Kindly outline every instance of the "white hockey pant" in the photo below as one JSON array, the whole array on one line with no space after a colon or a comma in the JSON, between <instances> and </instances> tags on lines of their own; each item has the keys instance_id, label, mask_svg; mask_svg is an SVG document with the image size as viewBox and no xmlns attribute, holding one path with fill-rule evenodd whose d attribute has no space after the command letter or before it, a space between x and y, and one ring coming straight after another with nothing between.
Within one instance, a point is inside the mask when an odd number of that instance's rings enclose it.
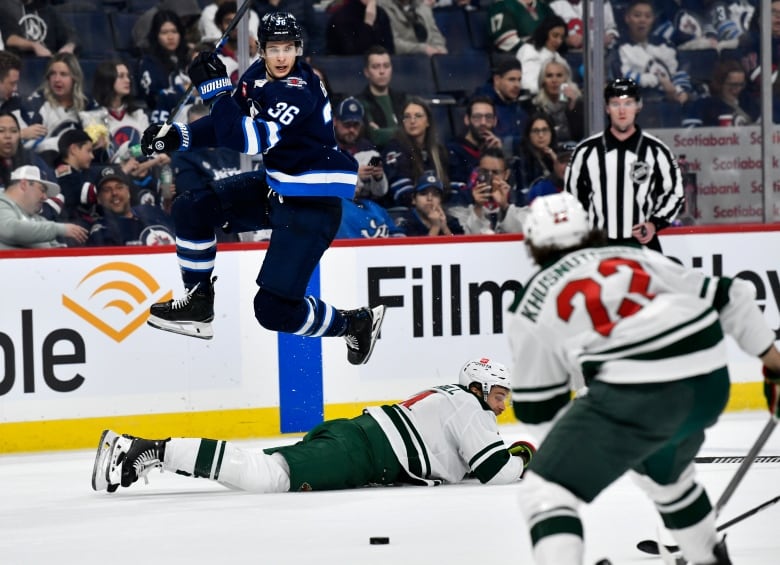
<instances>
[{"instance_id":1,"label":"white hockey pant","mask_svg":"<svg viewBox=\"0 0 780 565\"><path fill-rule=\"evenodd\" d=\"M258 493L267 493L288 492L290 486L288 465L281 454L268 455L262 452L248 451L237 447L229 442L192 438L173 438L167 443L163 465L163 469L198 477L208 478L231 488Z\"/></svg>"}]
</instances>

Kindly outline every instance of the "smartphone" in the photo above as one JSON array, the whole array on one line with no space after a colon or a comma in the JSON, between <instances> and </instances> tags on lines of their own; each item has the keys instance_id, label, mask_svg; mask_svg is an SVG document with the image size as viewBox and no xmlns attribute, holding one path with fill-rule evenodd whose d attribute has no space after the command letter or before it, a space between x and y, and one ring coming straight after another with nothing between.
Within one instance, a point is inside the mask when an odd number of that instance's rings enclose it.
<instances>
[{"instance_id":1,"label":"smartphone","mask_svg":"<svg viewBox=\"0 0 780 565\"><path fill-rule=\"evenodd\" d=\"M477 174L476 181L477 184L492 184L492 172L482 169L480 169Z\"/></svg>"},{"instance_id":2,"label":"smartphone","mask_svg":"<svg viewBox=\"0 0 780 565\"><path fill-rule=\"evenodd\" d=\"M368 166L373 167L377 167L382 165L382 161L381 157L377 156L372 156L368 163Z\"/></svg>"}]
</instances>

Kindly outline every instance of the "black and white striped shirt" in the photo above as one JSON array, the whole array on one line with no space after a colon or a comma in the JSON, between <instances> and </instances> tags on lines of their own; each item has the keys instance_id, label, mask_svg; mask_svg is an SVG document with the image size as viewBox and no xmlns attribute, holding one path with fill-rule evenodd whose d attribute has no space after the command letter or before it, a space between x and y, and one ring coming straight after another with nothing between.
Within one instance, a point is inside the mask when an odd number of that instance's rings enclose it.
<instances>
[{"instance_id":1,"label":"black and white striped shirt","mask_svg":"<svg viewBox=\"0 0 780 565\"><path fill-rule=\"evenodd\" d=\"M681 173L675 158L668 147L659 139L642 131L638 126L635 132L624 141L620 141L608 130L585 139L576 148L566 172L565 190L576 196L588 212L592 227L605 230L609 239L628 239L632 237L632 226L649 220L659 230L670 225L681 209L684 197Z\"/></svg>"}]
</instances>

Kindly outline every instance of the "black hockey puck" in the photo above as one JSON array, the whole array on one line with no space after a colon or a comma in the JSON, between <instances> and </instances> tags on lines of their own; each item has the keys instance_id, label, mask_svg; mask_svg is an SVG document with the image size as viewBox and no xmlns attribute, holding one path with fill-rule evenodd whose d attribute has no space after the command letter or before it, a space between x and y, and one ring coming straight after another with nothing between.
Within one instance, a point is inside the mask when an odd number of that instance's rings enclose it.
<instances>
[{"instance_id":1,"label":"black hockey puck","mask_svg":"<svg viewBox=\"0 0 780 565\"><path fill-rule=\"evenodd\" d=\"M384 545L389 544L389 537L370 537L370 541L369 539L371 545Z\"/></svg>"}]
</instances>

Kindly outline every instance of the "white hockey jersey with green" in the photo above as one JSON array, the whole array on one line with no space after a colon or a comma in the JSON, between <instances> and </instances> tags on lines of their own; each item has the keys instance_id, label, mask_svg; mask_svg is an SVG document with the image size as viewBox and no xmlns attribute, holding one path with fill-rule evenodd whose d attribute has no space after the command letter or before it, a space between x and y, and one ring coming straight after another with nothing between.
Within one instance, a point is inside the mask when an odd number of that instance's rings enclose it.
<instances>
[{"instance_id":1,"label":"white hockey jersey with green","mask_svg":"<svg viewBox=\"0 0 780 565\"><path fill-rule=\"evenodd\" d=\"M728 364L724 333L733 337L745 352L758 356L776 339L754 304L755 290L751 284L740 279L707 276L702 272L688 269L652 250L637 247L610 246L577 250L544 267L530 279L511 307L509 335L513 353L512 398L516 416L527 423L548 422L569 400L571 392L594 378L609 383L626 385L677 380L705 374Z\"/></svg>"},{"instance_id":2,"label":"white hockey jersey with green","mask_svg":"<svg viewBox=\"0 0 780 565\"><path fill-rule=\"evenodd\" d=\"M496 416L485 403L459 385L452 384L434 387L423 391L402 403L368 408L364 410L379 423L400 463L407 473L421 484L433 485L441 482L458 483L471 471L484 484L506 484L518 481L523 471L522 458L510 456L505 443L499 434Z\"/></svg>"}]
</instances>

